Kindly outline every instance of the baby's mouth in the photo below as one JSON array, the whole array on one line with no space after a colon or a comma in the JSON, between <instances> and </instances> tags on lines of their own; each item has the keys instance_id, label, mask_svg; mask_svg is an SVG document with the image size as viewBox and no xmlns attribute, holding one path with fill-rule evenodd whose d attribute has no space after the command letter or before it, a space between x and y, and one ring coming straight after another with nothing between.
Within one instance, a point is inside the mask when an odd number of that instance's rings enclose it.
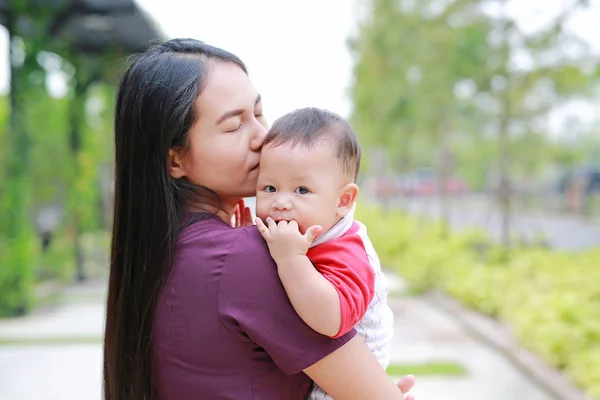
<instances>
[{"instance_id":1,"label":"baby's mouth","mask_svg":"<svg viewBox=\"0 0 600 400\"><path fill-rule=\"evenodd\" d=\"M278 217L276 218L272 216L270 217L277 223L284 221L289 222L293 220L293 218L288 218Z\"/></svg>"}]
</instances>

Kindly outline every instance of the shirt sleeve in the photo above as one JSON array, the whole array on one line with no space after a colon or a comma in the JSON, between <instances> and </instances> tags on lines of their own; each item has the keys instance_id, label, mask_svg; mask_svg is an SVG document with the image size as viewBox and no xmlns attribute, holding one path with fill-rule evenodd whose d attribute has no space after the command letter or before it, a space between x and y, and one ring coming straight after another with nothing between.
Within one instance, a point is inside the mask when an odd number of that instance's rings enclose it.
<instances>
[{"instance_id":1,"label":"shirt sleeve","mask_svg":"<svg viewBox=\"0 0 600 400\"><path fill-rule=\"evenodd\" d=\"M339 337L350 331L364 316L370 303L374 296L375 276L362 240L358 234L350 233L310 249L307 255L321 274L334 286L338 293L340 301L341 320L340 331L333 337Z\"/></svg>"},{"instance_id":2,"label":"shirt sleeve","mask_svg":"<svg viewBox=\"0 0 600 400\"><path fill-rule=\"evenodd\" d=\"M293 374L300 372L339 348L349 341L357 332L351 329L347 334L335 339L320 334L308 326L295 312L285 292L277 273L277 267L271 257L267 246L256 227L239 228L240 232L224 262L219 291L219 312L224 323L234 327L265 350L284 373Z\"/></svg>"}]
</instances>

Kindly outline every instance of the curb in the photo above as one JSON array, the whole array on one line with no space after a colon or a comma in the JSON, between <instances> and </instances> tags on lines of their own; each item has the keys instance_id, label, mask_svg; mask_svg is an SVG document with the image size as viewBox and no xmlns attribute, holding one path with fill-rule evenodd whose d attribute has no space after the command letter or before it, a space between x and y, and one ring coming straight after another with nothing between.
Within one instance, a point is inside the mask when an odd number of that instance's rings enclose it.
<instances>
[{"instance_id":1,"label":"curb","mask_svg":"<svg viewBox=\"0 0 600 400\"><path fill-rule=\"evenodd\" d=\"M434 291L424 295L423 298L455 318L460 325L480 340L501 352L510 362L527 375L545 391L557 400L594 400L588 397L567 378L557 370L551 367L537 356L520 346L508 328L492 318L466 308L456 300L438 291Z\"/></svg>"}]
</instances>

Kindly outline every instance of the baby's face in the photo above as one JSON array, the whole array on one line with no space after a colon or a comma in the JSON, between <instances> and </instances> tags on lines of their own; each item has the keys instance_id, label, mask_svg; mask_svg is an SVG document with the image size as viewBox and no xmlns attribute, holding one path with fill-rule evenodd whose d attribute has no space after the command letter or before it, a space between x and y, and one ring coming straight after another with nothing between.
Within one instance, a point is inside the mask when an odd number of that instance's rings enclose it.
<instances>
[{"instance_id":1,"label":"baby's face","mask_svg":"<svg viewBox=\"0 0 600 400\"><path fill-rule=\"evenodd\" d=\"M302 233L312 225L321 225L325 231L337 223L343 215L339 215L338 209L340 202L341 191L344 186L345 181L342 170L330 146L318 145L311 149L307 149L297 146L293 149L286 144L276 147L266 146L262 149L257 187L256 209L257 215L264 221L268 215L276 221L285 220L296 220Z\"/></svg>"}]
</instances>

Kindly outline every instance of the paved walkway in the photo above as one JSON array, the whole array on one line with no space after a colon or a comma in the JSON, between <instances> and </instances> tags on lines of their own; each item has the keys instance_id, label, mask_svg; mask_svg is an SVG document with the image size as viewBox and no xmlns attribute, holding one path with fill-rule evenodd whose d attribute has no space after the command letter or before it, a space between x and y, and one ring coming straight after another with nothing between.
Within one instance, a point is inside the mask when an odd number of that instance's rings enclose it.
<instances>
[{"instance_id":1,"label":"paved walkway","mask_svg":"<svg viewBox=\"0 0 600 400\"><path fill-rule=\"evenodd\" d=\"M102 371L102 341L104 318L104 302L105 290L103 285L88 284L68 289L62 296L62 301L55 307L41 309L26 317L9 320L0 320L0 400L100 400L100 394Z\"/></svg>"},{"instance_id":2,"label":"paved walkway","mask_svg":"<svg viewBox=\"0 0 600 400\"><path fill-rule=\"evenodd\" d=\"M5 400L91 400L100 399L102 354L101 341L104 316L103 302L105 293L104 286L89 284L67 290L60 305L54 308L40 310L28 317L10 320L0 320L0 399ZM393 297L391 302L396 318L396 332L393 350L393 362L397 364L410 365L444 361L462 365L467 372L465 376L456 377L417 376L418 384L415 392L419 400L521 400L552 400L549 396L533 384L500 355L469 336L456 321L424 300L400 294ZM396 280L394 292L401 292L402 282Z\"/></svg>"},{"instance_id":3,"label":"paved walkway","mask_svg":"<svg viewBox=\"0 0 600 400\"><path fill-rule=\"evenodd\" d=\"M392 300L392 305L396 319L393 361L397 363L418 365L429 362L447 362L460 365L467 371L465 376L417 376L417 385L414 392L419 400L499 400L503 399L528 400L554 400L551 396L538 387L518 370L507 360L492 349L477 341L461 328L457 322L422 299L406 297Z\"/></svg>"}]
</instances>

